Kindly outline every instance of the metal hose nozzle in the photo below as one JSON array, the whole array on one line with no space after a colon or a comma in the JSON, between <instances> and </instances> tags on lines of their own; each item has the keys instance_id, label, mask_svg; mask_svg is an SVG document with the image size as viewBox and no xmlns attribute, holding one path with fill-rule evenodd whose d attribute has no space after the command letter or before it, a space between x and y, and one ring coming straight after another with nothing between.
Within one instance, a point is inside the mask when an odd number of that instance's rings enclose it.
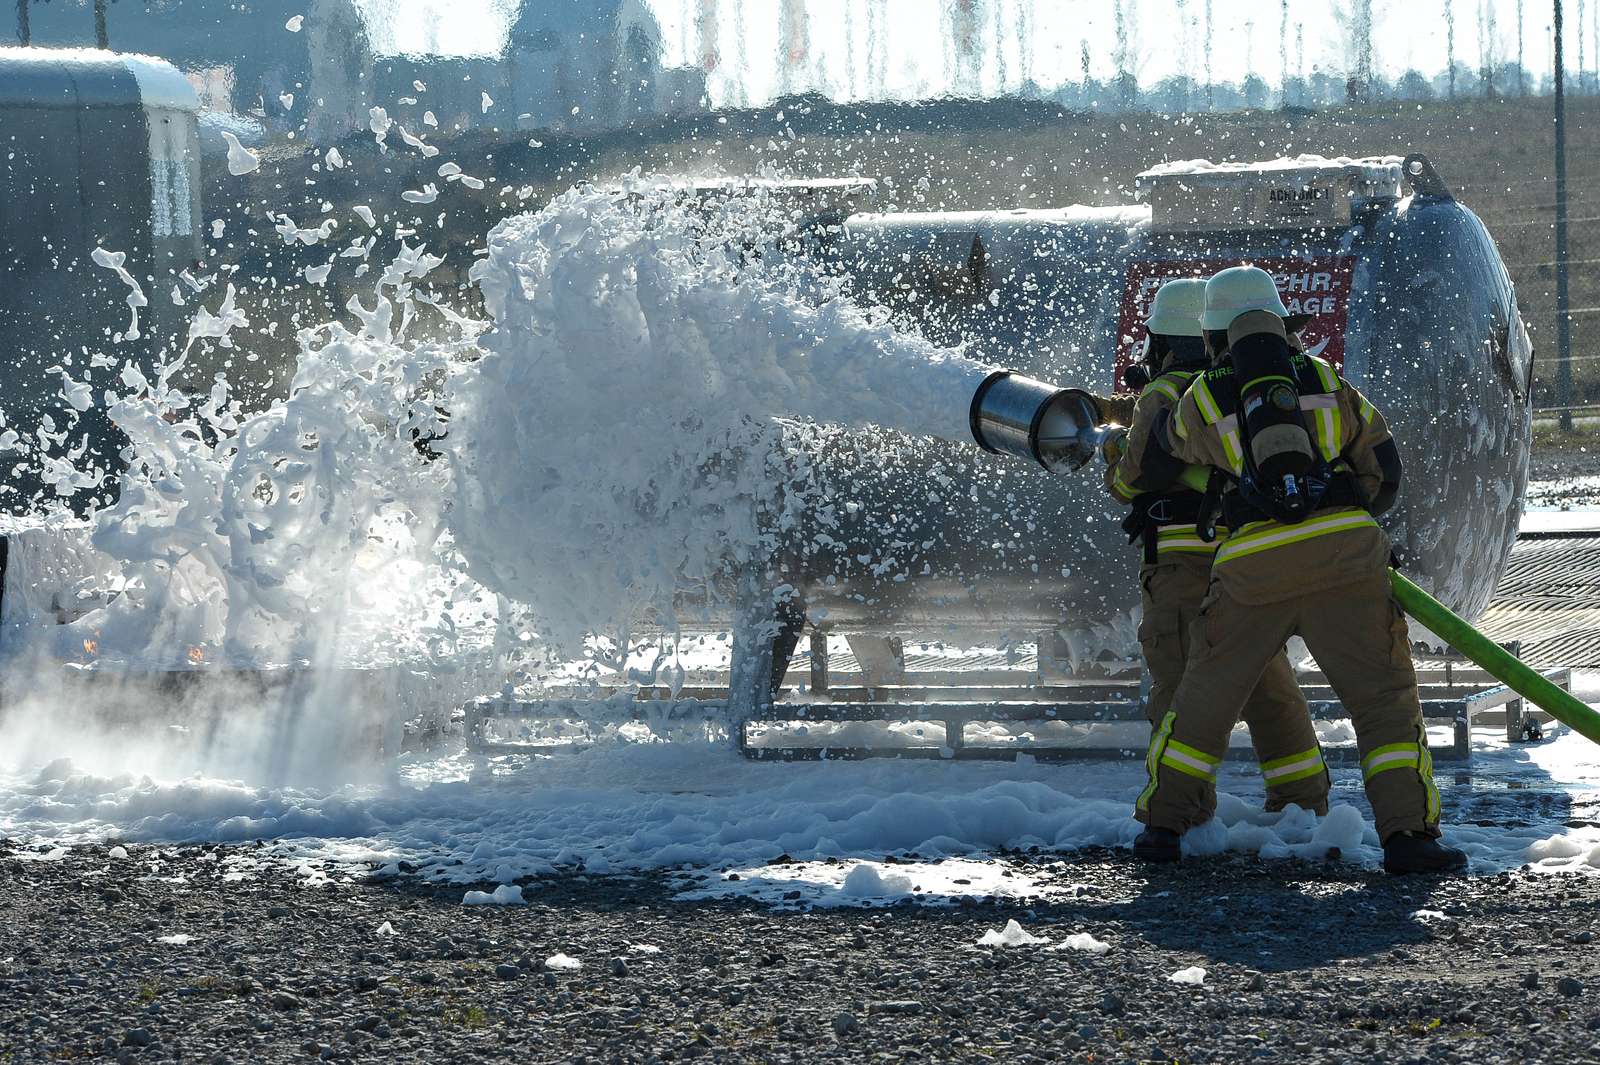
<instances>
[{"instance_id":1,"label":"metal hose nozzle","mask_svg":"<svg viewBox=\"0 0 1600 1065\"><path fill-rule=\"evenodd\" d=\"M974 440L988 452L1009 454L1034 461L1051 472L1075 470L1087 463L1097 451L1104 436L1097 402L1087 393L1077 389L1066 389L1007 371L997 371L988 376L975 392L969 413Z\"/></svg>"}]
</instances>

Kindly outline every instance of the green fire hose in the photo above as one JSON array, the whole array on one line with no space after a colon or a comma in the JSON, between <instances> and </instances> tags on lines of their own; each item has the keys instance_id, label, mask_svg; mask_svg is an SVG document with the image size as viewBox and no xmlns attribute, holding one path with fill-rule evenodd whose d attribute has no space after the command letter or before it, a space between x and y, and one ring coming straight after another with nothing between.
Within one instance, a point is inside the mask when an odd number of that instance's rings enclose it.
<instances>
[{"instance_id":1,"label":"green fire hose","mask_svg":"<svg viewBox=\"0 0 1600 1065\"><path fill-rule=\"evenodd\" d=\"M1402 609L1432 632L1525 699L1594 742L1600 743L1600 713L1558 686L1502 648L1398 571L1391 568L1389 575L1394 598ZM1187 486L1204 493L1207 477L1203 468L1192 466L1179 479Z\"/></svg>"},{"instance_id":2,"label":"green fire hose","mask_svg":"<svg viewBox=\"0 0 1600 1065\"><path fill-rule=\"evenodd\" d=\"M1600 743L1600 714L1506 651L1398 571L1391 569L1389 575L1394 597L1403 610L1457 650L1533 704L1594 742Z\"/></svg>"}]
</instances>

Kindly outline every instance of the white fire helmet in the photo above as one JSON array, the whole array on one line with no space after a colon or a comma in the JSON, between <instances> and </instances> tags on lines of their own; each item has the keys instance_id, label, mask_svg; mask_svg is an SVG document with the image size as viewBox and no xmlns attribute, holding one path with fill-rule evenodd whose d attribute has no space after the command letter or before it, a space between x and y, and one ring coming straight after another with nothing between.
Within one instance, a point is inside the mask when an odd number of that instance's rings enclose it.
<instances>
[{"instance_id":1,"label":"white fire helmet","mask_svg":"<svg viewBox=\"0 0 1600 1065\"><path fill-rule=\"evenodd\" d=\"M1264 311L1286 319L1290 313L1284 305L1270 274L1258 267L1240 266L1225 269L1212 276L1205 286L1205 306L1202 318L1203 329L1210 331L1226 330L1236 317L1249 312Z\"/></svg>"},{"instance_id":2,"label":"white fire helmet","mask_svg":"<svg viewBox=\"0 0 1600 1065\"><path fill-rule=\"evenodd\" d=\"M1148 334L1201 337L1201 317L1204 310L1208 282L1202 278L1184 278L1166 281L1157 291L1145 323Z\"/></svg>"}]
</instances>

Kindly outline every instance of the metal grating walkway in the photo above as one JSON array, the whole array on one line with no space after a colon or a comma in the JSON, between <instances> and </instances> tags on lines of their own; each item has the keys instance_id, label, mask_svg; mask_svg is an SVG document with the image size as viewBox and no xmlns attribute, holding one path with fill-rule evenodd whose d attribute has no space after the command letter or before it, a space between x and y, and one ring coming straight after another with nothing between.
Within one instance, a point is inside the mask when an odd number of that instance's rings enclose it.
<instances>
[{"instance_id":1,"label":"metal grating walkway","mask_svg":"<svg viewBox=\"0 0 1600 1065\"><path fill-rule=\"evenodd\" d=\"M1577 668L1600 668L1600 534L1518 540L1491 605L1477 623L1486 634L1500 642L1519 641L1523 660L1534 666L1562 665Z\"/></svg>"}]
</instances>

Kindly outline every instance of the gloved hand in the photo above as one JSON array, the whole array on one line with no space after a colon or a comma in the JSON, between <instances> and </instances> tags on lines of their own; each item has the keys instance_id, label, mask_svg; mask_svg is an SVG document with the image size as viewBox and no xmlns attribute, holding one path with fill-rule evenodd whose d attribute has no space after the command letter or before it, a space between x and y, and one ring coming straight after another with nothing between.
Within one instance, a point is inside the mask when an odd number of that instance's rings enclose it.
<instances>
[{"instance_id":1,"label":"gloved hand","mask_svg":"<svg viewBox=\"0 0 1600 1065\"><path fill-rule=\"evenodd\" d=\"M1120 461L1125 451L1128 432L1126 428L1118 427L1107 433L1101 443L1100 449L1101 455L1108 467L1114 465Z\"/></svg>"}]
</instances>

